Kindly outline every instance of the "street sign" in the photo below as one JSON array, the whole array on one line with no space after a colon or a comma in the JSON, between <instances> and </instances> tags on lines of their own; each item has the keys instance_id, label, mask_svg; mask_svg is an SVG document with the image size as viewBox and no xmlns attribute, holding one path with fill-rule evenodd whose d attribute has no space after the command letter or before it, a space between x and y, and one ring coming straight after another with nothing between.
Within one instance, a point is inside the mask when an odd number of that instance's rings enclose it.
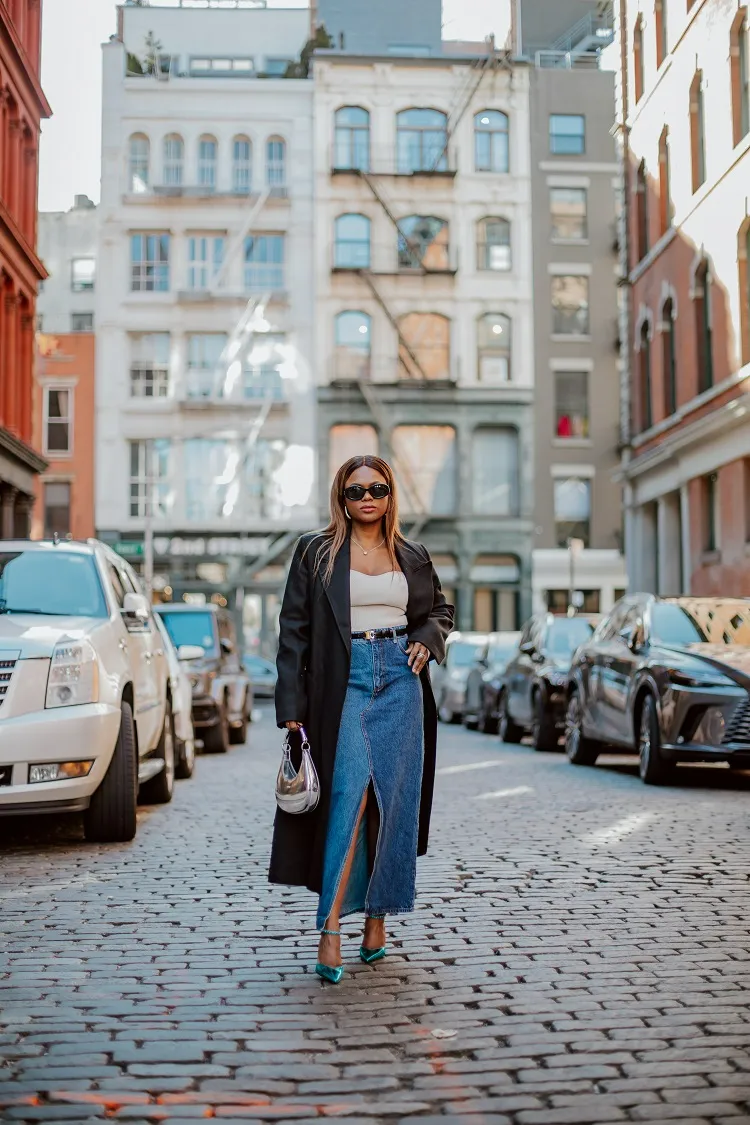
<instances>
[{"instance_id":1,"label":"street sign","mask_svg":"<svg viewBox=\"0 0 750 1125\"><path fill-rule=\"evenodd\" d=\"M142 558L144 555L144 542L123 540L112 544L114 550L123 557L128 558Z\"/></svg>"}]
</instances>

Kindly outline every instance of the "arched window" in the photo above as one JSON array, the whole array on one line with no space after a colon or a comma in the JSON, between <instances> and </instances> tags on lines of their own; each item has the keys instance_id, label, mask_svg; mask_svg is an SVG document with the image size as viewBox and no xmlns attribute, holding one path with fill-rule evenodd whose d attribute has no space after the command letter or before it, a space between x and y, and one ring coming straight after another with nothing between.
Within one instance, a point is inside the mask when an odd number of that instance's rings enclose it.
<instances>
[{"instance_id":1,"label":"arched window","mask_svg":"<svg viewBox=\"0 0 750 1125\"><path fill-rule=\"evenodd\" d=\"M639 13L634 27L633 48L634 76L634 91L636 104L643 97L645 82L644 44L643 39L643 18L642 13Z\"/></svg>"},{"instance_id":2,"label":"arched window","mask_svg":"<svg viewBox=\"0 0 750 1125\"><path fill-rule=\"evenodd\" d=\"M641 326L639 337L638 368L639 372L640 431L650 430L652 423L652 383L650 325L645 319Z\"/></svg>"},{"instance_id":3,"label":"arched window","mask_svg":"<svg viewBox=\"0 0 750 1125\"><path fill-rule=\"evenodd\" d=\"M477 514L509 517L517 515L519 510L519 448L518 431L511 427L484 426L476 429L472 435L472 457L473 509Z\"/></svg>"},{"instance_id":4,"label":"arched window","mask_svg":"<svg viewBox=\"0 0 750 1125\"><path fill-rule=\"evenodd\" d=\"M266 183L271 188L283 188L286 184L286 144L282 137L274 136L267 139L266 150Z\"/></svg>"},{"instance_id":5,"label":"arched window","mask_svg":"<svg viewBox=\"0 0 750 1125\"><path fill-rule=\"evenodd\" d=\"M129 142L129 188L132 193L144 193L148 190L150 182L150 143L146 134L138 133L131 136Z\"/></svg>"},{"instance_id":6,"label":"arched window","mask_svg":"<svg viewBox=\"0 0 750 1125\"><path fill-rule=\"evenodd\" d=\"M361 107L342 107L335 113L335 140L334 167L338 169L350 169L368 171L370 166L370 113Z\"/></svg>"},{"instance_id":7,"label":"arched window","mask_svg":"<svg viewBox=\"0 0 750 1125\"><path fill-rule=\"evenodd\" d=\"M400 174L408 174L416 172L447 171L448 167L447 150L448 137L447 130L447 115L439 110L428 108L413 108L397 113L397 169Z\"/></svg>"},{"instance_id":8,"label":"arched window","mask_svg":"<svg viewBox=\"0 0 750 1125\"><path fill-rule=\"evenodd\" d=\"M697 266L694 276L692 296L693 301L696 347L698 362L698 394L712 388L714 381L712 335L711 282L709 261L704 257Z\"/></svg>"},{"instance_id":9,"label":"arched window","mask_svg":"<svg viewBox=\"0 0 750 1125\"><path fill-rule=\"evenodd\" d=\"M370 267L371 253L371 220L366 216L355 213L348 213L337 217L335 221L334 267L345 269L365 269Z\"/></svg>"},{"instance_id":10,"label":"arched window","mask_svg":"<svg viewBox=\"0 0 750 1125\"><path fill-rule=\"evenodd\" d=\"M637 230L637 239L638 261L642 260L647 255L649 248L649 224L648 201L648 176L645 163L643 159L638 167L636 180Z\"/></svg>"},{"instance_id":11,"label":"arched window","mask_svg":"<svg viewBox=\"0 0 750 1125\"><path fill-rule=\"evenodd\" d=\"M434 515L450 515L455 512L457 500L457 474L456 431L452 425L397 425L392 432L391 441L404 512Z\"/></svg>"},{"instance_id":12,"label":"arched window","mask_svg":"<svg viewBox=\"0 0 750 1125\"><path fill-rule=\"evenodd\" d=\"M450 380L450 322L447 317L434 313L411 313L403 316L398 320L399 336L399 360L401 377L405 377L423 380Z\"/></svg>"},{"instance_id":13,"label":"arched window","mask_svg":"<svg viewBox=\"0 0 750 1125\"><path fill-rule=\"evenodd\" d=\"M676 348L675 301L670 297L664 303L661 314L660 329L662 340L662 355L664 406L665 417L671 417L677 410Z\"/></svg>"},{"instance_id":14,"label":"arched window","mask_svg":"<svg viewBox=\"0 0 750 1125\"><path fill-rule=\"evenodd\" d=\"M672 222L673 212L671 194L671 176L669 134L669 129L666 125L661 134L659 142L660 230L662 234L666 233Z\"/></svg>"},{"instance_id":15,"label":"arched window","mask_svg":"<svg viewBox=\"0 0 750 1125\"><path fill-rule=\"evenodd\" d=\"M743 364L750 363L750 218L741 226L738 237L739 294L740 300L741 352L741 359Z\"/></svg>"},{"instance_id":16,"label":"arched window","mask_svg":"<svg viewBox=\"0 0 750 1125\"><path fill-rule=\"evenodd\" d=\"M378 433L373 426L366 424L355 424L342 423L331 426L329 433L329 471L332 479L340 467L352 457L357 456L378 455Z\"/></svg>"},{"instance_id":17,"label":"arched window","mask_svg":"<svg viewBox=\"0 0 750 1125\"><path fill-rule=\"evenodd\" d=\"M252 186L252 147L250 139L246 136L235 136L233 143L232 166L232 191L237 194L249 194Z\"/></svg>"},{"instance_id":18,"label":"arched window","mask_svg":"<svg viewBox=\"0 0 750 1125\"><path fill-rule=\"evenodd\" d=\"M346 311L337 315L335 322L335 353L334 378L357 381L369 379L371 371L371 318L367 313L360 311Z\"/></svg>"},{"instance_id":19,"label":"arched window","mask_svg":"<svg viewBox=\"0 0 750 1125\"><path fill-rule=\"evenodd\" d=\"M705 114L702 70L695 73L690 89L690 128L691 150L692 186L694 194L705 181L706 175L705 128Z\"/></svg>"},{"instance_id":20,"label":"arched window","mask_svg":"<svg viewBox=\"0 0 750 1125\"><path fill-rule=\"evenodd\" d=\"M400 269L420 268L429 271L444 271L450 268L449 239L449 227L447 221L439 218L428 216L411 215L398 220L398 260Z\"/></svg>"},{"instance_id":21,"label":"arched window","mask_svg":"<svg viewBox=\"0 0 750 1125\"><path fill-rule=\"evenodd\" d=\"M510 382L511 378L511 321L507 315L496 313L489 313L480 317L478 324L478 377L481 382L494 384Z\"/></svg>"},{"instance_id":22,"label":"arched window","mask_svg":"<svg viewBox=\"0 0 750 1125\"><path fill-rule=\"evenodd\" d=\"M485 218L480 221L478 225L479 236L478 240L477 255L478 268L482 270L507 271L511 269L512 262L511 249L511 230L509 221L502 218Z\"/></svg>"},{"instance_id":23,"label":"arched window","mask_svg":"<svg viewBox=\"0 0 750 1125\"><path fill-rule=\"evenodd\" d=\"M163 155L163 169L164 185L171 187L182 186L184 173L184 143L182 137L177 134L170 134L164 138Z\"/></svg>"},{"instance_id":24,"label":"arched window","mask_svg":"<svg viewBox=\"0 0 750 1125\"><path fill-rule=\"evenodd\" d=\"M218 144L215 138L206 134L199 139L198 164L198 185L209 193L213 193L216 188Z\"/></svg>"},{"instance_id":25,"label":"arched window","mask_svg":"<svg viewBox=\"0 0 750 1125\"><path fill-rule=\"evenodd\" d=\"M500 173L507 173L509 169L509 119L505 113L495 110L487 110L476 114L474 120L475 142L475 170Z\"/></svg>"},{"instance_id":26,"label":"arched window","mask_svg":"<svg viewBox=\"0 0 750 1125\"><path fill-rule=\"evenodd\" d=\"M737 12L731 28L730 49L731 81L733 128L733 139L735 147L750 132L750 71L748 38L750 34L748 23L748 7L742 7Z\"/></svg>"}]
</instances>

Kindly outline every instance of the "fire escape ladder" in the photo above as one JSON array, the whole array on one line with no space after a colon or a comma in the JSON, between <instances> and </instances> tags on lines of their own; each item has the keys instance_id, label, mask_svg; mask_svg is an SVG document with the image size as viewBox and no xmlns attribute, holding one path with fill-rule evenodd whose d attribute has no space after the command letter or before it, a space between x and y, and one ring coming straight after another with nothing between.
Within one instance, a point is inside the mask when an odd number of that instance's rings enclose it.
<instances>
[{"instance_id":1,"label":"fire escape ladder","mask_svg":"<svg viewBox=\"0 0 750 1125\"><path fill-rule=\"evenodd\" d=\"M219 288L226 275L230 264L241 250L247 235L251 232L257 218L271 194L271 187L266 187L257 198L243 219L237 232L230 242L227 252L218 268L213 275L209 287L210 295L216 295Z\"/></svg>"},{"instance_id":2,"label":"fire escape ladder","mask_svg":"<svg viewBox=\"0 0 750 1125\"><path fill-rule=\"evenodd\" d=\"M392 224L400 239L404 240L408 248L419 262L423 275L428 272L423 263L423 259L420 253L418 244L412 239L405 235L401 227L381 189L376 183L371 173L359 169L359 174L367 184L372 194Z\"/></svg>"},{"instance_id":3,"label":"fire escape ladder","mask_svg":"<svg viewBox=\"0 0 750 1125\"><path fill-rule=\"evenodd\" d=\"M494 67L495 60L494 47L494 40L490 39L488 43L488 54L481 59L477 59L472 65L466 82L457 99L457 110L449 114L445 143L433 164L433 171L437 171L448 150L450 143L455 132L478 90L487 72ZM478 67L479 73L475 80L474 72Z\"/></svg>"},{"instance_id":4,"label":"fire escape ladder","mask_svg":"<svg viewBox=\"0 0 750 1125\"><path fill-rule=\"evenodd\" d=\"M357 271L365 281L377 302L384 312L392 326L396 331L400 346L404 350L418 372L420 378L426 382L428 378L416 354L402 333L397 320L393 315L374 283L370 271L366 270ZM414 379L418 377L400 360L410 378Z\"/></svg>"}]
</instances>

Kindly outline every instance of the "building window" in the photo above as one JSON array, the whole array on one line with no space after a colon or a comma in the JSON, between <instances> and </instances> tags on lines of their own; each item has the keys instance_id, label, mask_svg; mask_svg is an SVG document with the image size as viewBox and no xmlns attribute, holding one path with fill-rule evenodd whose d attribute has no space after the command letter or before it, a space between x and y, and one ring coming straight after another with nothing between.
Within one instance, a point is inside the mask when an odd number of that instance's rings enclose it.
<instances>
[{"instance_id":1,"label":"building window","mask_svg":"<svg viewBox=\"0 0 750 1125\"><path fill-rule=\"evenodd\" d=\"M398 221L398 263L400 269L422 269L426 271L447 271L450 267L449 226L446 220L430 216L410 215Z\"/></svg>"},{"instance_id":2,"label":"building window","mask_svg":"<svg viewBox=\"0 0 750 1125\"><path fill-rule=\"evenodd\" d=\"M269 234L267 235L252 235L245 239L244 254L244 286L246 292L277 292L284 290L285 278L284 260L285 256L284 234Z\"/></svg>"},{"instance_id":3,"label":"building window","mask_svg":"<svg viewBox=\"0 0 750 1125\"><path fill-rule=\"evenodd\" d=\"M415 108L402 111L397 114L397 169L400 174L408 174L423 171L447 171L448 166L447 151L448 138L447 125L447 115L440 111L428 108Z\"/></svg>"},{"instance_id":4,"label":"building window","mask_svg":"<svg viewBox=\"0 0 750 1125\"><path fill-rule=\"evenodd\" d=\"M747 6L738 10L731 28L730 50L733 132L733 139L735 147L750 131L750 69L748 56L749 52L748 38L749 34Z\"/></svg>"},{"instance_id":5,"label":"building window","mask_svg":"<svg viewBox=\"0 0 750 1125\"><path fill-rule=\"evenodd\" d=\"M233 144L232 177L232 191L236 194L250 194L252 181L252 148L251 141L245 136L234 137Z\"/></svg>"},{"instance_id":6,"label":"building window","mask_svg":"<svg viewBox=\"0 0 750 1125\"><path fill-rule=\"evenodd\" d=\"M661 66L668 53L668 23L667 4L668 0L655 0L655 23L657 67Z\"/></svg>"},{"instance_id":7,"label":"building window","mask_svg":"<svg viewBox=\"0 0 750 1125\"><path fill-rule=\"evenodd\" d=\"M371 349L371 318L367 313L352 310L338 314L335 321L335 347L334 378L353 381L370 379Z\"/></svg>"},{"instance_id":8,"label":"building window","mask_svg":"<svg viewBox=\"0 0 750 1125\"><path fill-rule=\"evenodd\" d=\"M335 142L334 165L336 169L370 171L370 113L361 107L342 107L335 113Z\"/></svg>"},{"instance_id":9,"label":"building window","mask_svg":"<svg viewBox=\"0 0 750 1125\"><path fill-rule=\"evenodd\" d=\"M472 467L473 509L476 515L509 517L517 516L519 512L519 447L518 432L510 427L479 427L472 433Z\"/></svg>"},{"instance_id":10,"label":"building window","mask_svg":"<svg viewBox=\"0 0 750 1125\"><path fill-rule=\"evenodd\" d=\"M190 58L190 72L192 76L252 77L254 71L254 60L250 57L208 57L203 56Z\"/></svg>"},{"instance_id":11,"label":"building window","mask_svg":"<svg viewBox=\"0 0 750 1125\"><path fill-rule=\"evenodd\" d=\"M637 171L636 184L637 226L637 248L639 262L647 255L649 248L649 224L648 201L648 176L645 161L641 161Z\"/></svg>"},{"instance_id":12,"label":"building window","mask_svg":"<svg viewBox=\"0 0 750 1125\"><path fill-rule=\"evenodd\" d=\"M706 553L712 553L719 550L719 528L718 523L719 519L718 500L718 476L715 472L703 478L702 484L703 498L703 548Z\"/></svg>"},{"instance_id":13,"label":"building window","mask_svg":"<svg viewBox=\"0 0 750 1125\"><path fill-rule=\"evenodd\" d=\"M242 396L245 400L269 398L279 402L284 399L284 376L296 372L289 358L290 351L284 333L255 333L250 351L244 358L242 370ZM234 384L232 365L227 374L226 387L227 395L232 392Z\"/></svg>"},{"instance_id":14,"label":"building window","mask_svg":"<svg viewBox=\"0 0 750 1125\"><path fill-rule=\"evenodd\" d=\"M587 372L563 371L555 371L554 376L555 398L555 438L560 439L587 439L589 435L589 376Z\"/></svg>"},{"instance_id":15,"label":"building window","mask_svg":"<svg viewBox=\"0 0 750 1125\"><path fill-rule=\"evenodd\" d=\"M570 275L558 275L551 278L551 295L553 318L553 335L564 335L587 336L590 331L589 308L589 280L588 276Z\"/></svg>"},{"instance_id":16,"label":"building window","mask_svg":"<svg viewBox=\"0 0 750 1125\"><path fill-rule=\"evenodd\" d=\"M433 516L451 515L455 513L457 497L456 493L457 473L456 442L455 429L451 426L405 425L396 427L392 433L392 445L403 511L408 513L425 512Z\"/></svg>"},{"instance_id":17,"label":"building window","mask_svg":"<svg viewBox=\"0 0 750 1125\"><path fill-rule=\"evenodd\" d=\"M738 237L738 260L740 311L741 357L743 364L750 363L750 218L741 226Z\"/></svg>"},{"instance_id":18,"label":"building window","mask_svg":"<svg viewBox=\"0 0 750 1125\"><path fill-rule=\"evenodd\" d=\"M93 291L95 283L95 269L96 263L94 258L73 258L71 264L71 288L73 292Z\"/></svg>"},{"instance_id":19,"label":"building window","mask_svg":"<svg viewBox=\"0 0 750 1125\"><path fill-rule=\"evenodd\" d=\"M150 145L148 137L143 134L135 134L130 137L129 144L129 190L133 193L144 193L148 191L150 180L149 173L150 151Z\"/></svg>"},{"instance_id":20,"label":"building window","mask_svg":"<svg viewBox=\"0 0 750 1125\"><path fill-rule=\"evenodd\" d=\"M335 221L334 264L335 268L354 269L370 268L371 251L371 223L369 218L361 214L349 213L337 217Z\"/></svg>"},{"instance_id":21,"label":"building window","mask_svg":"<svg viewBox=\"0 0 750 1125\"><path fill-rule=\"evenodd\" d=\"M168 439L130 441L129 513L132 518L145 517L149 511L152 516L167 516L171 497L169 483L170 457L171 446Z\"/></svg>"},{"instance_id":22,"label":"building window","mask_svg":"<svg viewBox=\"0 0 750 1125\"><path fill-rule=\"evenodd\" d=\"M73 409L73 390L69 387L46 386L44 390L43 413L44 436L43 453L54 458L68 456L72 453L73 435L72 413Z\"/></svg>"},{"instance_id":23,"label":"building window","mask_svg":"<svg viewBox=\"0 0 750 1125\"><path fill-rule=\"evenodd\" d=\"M477 257L479 270L509 271L512 267L511 232L510 222L503 218L484 218L478 224L478 237Z\"/></svg>"},{"instance_id":24,"label":"building window","mask_svg":"<svg viewBox=\"0 0 750 1125\"><path fill-rule=\"evenodd\" d=\"M509 169L509 119L505 113L494 110L487 110L476 114L474 120L475 146L475 171L482 172L508 173Z\"/></svg>"},{"instance_id":25,"label":"building window","mask_svg":"<svg viewBox=\"0 0 750 1125\"><path fill-rule=\"evenodd\" d=\"M170 234L143 234L131 234L131 291L151 291L166 292L169 288L169 262Z\"/></svg>"},{"instance_id":26,"label":"building window","mask_svg":"<svg viewBox=\"0 0 750 1125\"><path fill-rule=\"evenodd\" d=\"M635 103L639 102L643 96L645 84L645 67L643 33L643 15L639 13L634 27L633 48L634 82Z\"/></svg>"},{"instance_id":27,"label":"building window","mask_svg":"<svg viewBox=\"0 0 750 1125\"><path fill-rule=\"evenodd\" d=\"M182 137L176 134L170 134L164 139L163 160L164 185L168 187L182 187L184 177L184 143Z\"/></svg>"},{"instance_id":28,"label":"building window","mask_svg":"<svg viewBox=\"0 0 750 1125\"><path fill-rule=\"evenodd\" d=\"M266 183L272 189L282 189L286 183L286 143L281 137L275 136L268 139L266 146Z\"/></svg>"},{"instance_id":29,"label":"building window","mask_svg":"<svg viewBox=\"0 0 750 1125\"><path fill-rule=\"evenodd\" d=\"M369 425L341 424L332 426L329 432L329 475L332 479L340 467L352 457L367 456L377 456L379 448L378 435L374 427Z\"/></svg>"},{"instance_id":30,"label":"building window","mask_svg":"<svg viewBox=\"0 0 750 1125\"><path fill-rule=\"evenodd\" d=\"M511 381L511 320L507 315L489 313L480 317L478 323L478 377L481 382L492 384L505 383Z\"/></svg>"},{"instance_id":31,"label":"building window","mask_svg":"<svg viewBox=\"0 0 750 1125\"><path fill-rule=\"evenodd\" d=\"M71 504L71 484L64 482L44 482L43 487L44 519L44 538L51 538L56 535L60 538L67 536L71 530L70 514Z\"/></svg>"},{"instance_id":32,"label":"building window","mask_svg":"<svg viewBox=\"0 0 750 1125\"><path fill-rule=\"evenodd\" d=\"M697 358L698 358L698 394L706 391L713 386L714 378L713 370L712 317L711 301L712 285L708 260L704 258L697 268L694 277L692 296L693 300Z\"/></svg>"},{"instance_id":33,"label":"building window","mask_svg":"<svg viewBox=\"0 0 750 1125\"><path fill-rule=\"evenodd\" d=\"M260 438L244 453L240 487L235 487L227 506L230 511L236 497L241 498L242 514L249 518L281 521L289 516L289 506L284 500L282 476L287 458L287 443L281 439L266 440Z\"/></svg>"},{"instance_id":34,"label":"building window","mask_svg":"<svg viewBox=\"0 0 750 1125\"><path fill-rule=\"evenodd\" d=\"M84 333L93 332L94 328L94 314L90 312L86 313L71 313L71 332L76 333Z\"/></svg>"},{"instance_id":35,"label":"building window","mask_svg":"<svg viewBox=\"0 0 750 1125\"><path fill-rule=\"evenodd\" d=\"M585 119L584 115L554 114L550 116L550 153L556 155L581 155L585 153Z\"/></svg>"},{"instance_id":36,"label":"building window","mask_svg":"<svg viewBox=\"0 0 750 1125\"><path fill-rule=\"evenodd\" d=\"M473 628L484 633L500 631L515 631L519 624L519 599L520 571L518 559L513 556L487 554L475 556L470 572L470 579L474 587Z\"/></svg>"},{"instance_id":37,"label":"building window","mask_svg":"<svg viewBox=\"0 0 750 1125\"><path fill-rule=\"evenodd\" d=\"M702 71L698 70L695 75L690 90L690 128L691 150L692 188L694 194L705 181L706 175L705 128L705 114L703 80Z\"/></svg>"},{"instance_id":38,"label":"building window","mask_svg":"<svg viewBox=\"0 0 750 1125\"><path fill-rule=\"evenodd\" d=\"M583 188L553 187L550 191L551 237L556 240L565 241L580 241L588 238L587 211L587 190Z\"/></svg>"},{"instance_id":39,"label":"building window","mask_svg":"<svg viewBox=\"0 0 750 1125\"><path fill-rule=\"evenodd\" d=\"M199 141L198 176L198 185L208 193L213 193L216 189L218 144L215 138L208 136L202 136Z\"/></svg>"},{"instance_id":40,"label":"building window","mask_svg":"<svg viewBox=\"0 0 750 1125\"><path fill-rule=\"evenodd\" d=\"M652 383L650 327L648 322L644 321L641 327L639 338L638 367L639 377L640 423L641 432L650 429L652 424Z\"/></svg>"},{"instance_id":41,"label":"building window","mask_svg":"<svg viewBox=\"0 0 750 1125\"><path fill-rule=\"evenodd\" d=\"M409 313L398 320L399 342L399 377L434 380L450 380L450 322L447 317L434 313Z\"/></svg>"},{"instance_id":42,"label":"building window","mask_svg":"<svg viewBox=\"0 0 750 1125\"><path fill-rule=\"evenodd\" d=\"M131 337L130 390L130 396L136 398L167 398L170 391L170 375L169 371L170 349L170 333L148 333Z\"/></svg>"},{"instance_id":43,"label":"building window","mask_svg":"<svg viewBox=\"0 0 750 1125\"><path fill-rule=\"evenodd\" d=\"M209 289L223 262L225 240L223 236L190 236L188 240L188 289L192 291L205 291Z\"/></svg>"},{"instance_id":44,"label":"building window","mask_svg":"<svg viewBox=\"0 0 750 1125\"><path fill-rule=\"evenodd\" d=\"M188 346L186 380L186 393L190 398L211 397L222 397L227 372L221 360L228 340L225 333L196 333L188 336Z\"/></svg>"},{"instance_id":45,"label":"building window","mask_svg":"<svg viewBox=\"0 0 750 1125\"><path fill-rule=\"evenodd\" d=\"M662 358L663 372L664 406L665 417L671 417L677 410L676 340L675 308L673 299L670 298L663 304L660 327L662 338Z\"/></svg>"},{"instance_id":46,"label":"building window","mask_svg":"<svg viewBox=\"0 0 750 1125\"><path fill-rule=\"evenodd\" d=\"M660 231L663 235L672 224L673 214L671 186L671 175L669 130L666 125L661 134L659 142L659 175Z\"/></svg>"},{"instance_id":47,"label":"building window","mask_svg":"<svg viewBox=\"0 0 750 1125\"><path fill-rule=\"evenodd\" d=\"M583 541L585 547L590 546L591 496L591 480L575 477L554 479L555 540L557 547L566 548L570 539L578 539Z\"/></svg>"},{"instance_id":48,"label":"building window","mask_svg":"<svg viewBox=\"0 0 750 1125\"><path fill-rule=\"evenodd\" d=\"M278 478L285 459L286 446L282 440L257 440L249 450L239 443L225 439L193 438L184 442L186 517L191 522L212 522L240 517L278 519L284 515Z\"/></svg>"}]
</instances>

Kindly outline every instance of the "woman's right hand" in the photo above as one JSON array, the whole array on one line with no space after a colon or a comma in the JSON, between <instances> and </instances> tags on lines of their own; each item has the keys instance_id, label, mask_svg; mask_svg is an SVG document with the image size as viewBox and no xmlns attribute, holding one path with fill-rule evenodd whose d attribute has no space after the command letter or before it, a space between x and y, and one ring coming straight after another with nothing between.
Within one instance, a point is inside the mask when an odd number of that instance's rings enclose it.
<instances>
[{"instance_id":1,"label":"woman's right hand","mask_svg":"<svg viewBox=\"0 0 750 1125\"><path fill-rule=\"evenodd\" d=\"M290 721L285 723L285 727L290 731L300 731L302 724L298 722L294 721Z\"/></svg>"}]
</instances>

